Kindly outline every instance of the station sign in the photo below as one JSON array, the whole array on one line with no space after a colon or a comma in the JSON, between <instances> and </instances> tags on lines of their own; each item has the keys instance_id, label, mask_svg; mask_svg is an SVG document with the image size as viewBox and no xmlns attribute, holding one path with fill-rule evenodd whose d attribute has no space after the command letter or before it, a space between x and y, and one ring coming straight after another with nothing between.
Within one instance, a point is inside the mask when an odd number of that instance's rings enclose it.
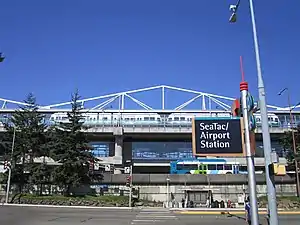
<instances>
[{"instance_id":1,"label":"station sign","mask_svg":"<svg viewBox=\"0 0 300 225\"><path fill-rule=\"evenodd\" d=\"M241 122L242 122L240 117L226 118L209 118L197 117L193 119L192 141L193 145L193 154L196 156L243 156L243 142L241 132L242 125Z\"/></svg>"}]
</instances>

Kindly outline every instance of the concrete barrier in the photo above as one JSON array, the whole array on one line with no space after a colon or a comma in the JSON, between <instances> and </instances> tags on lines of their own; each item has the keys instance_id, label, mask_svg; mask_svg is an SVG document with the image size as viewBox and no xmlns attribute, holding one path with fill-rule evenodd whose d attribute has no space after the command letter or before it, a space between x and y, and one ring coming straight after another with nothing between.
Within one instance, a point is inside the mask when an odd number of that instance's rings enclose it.
<instances>
[{"instance_id":1,"label":"concrete barrier","mask_svg":"<svg viewBox=\"0 0 300 225\"><path fill-rule=\"evenodd\" d=\"M166 184L168 179L169 184L189 184L211 185L215 184L217 185L226 184L230 185L231 184L248 184L248 175L234 175L230 174L226 175L193 175L189 174L185 175L152 174L134 174L132 180L134 184L139 184L143 185L147 184L151 185L152 184ZM109 184L126 184L126 178L129 174L104 174L103 181L102 183ZM288 175L284 176L276 176L274 181L278 184L291 184L295 183L295 179L290 177ZM266 184L265 174L256 174L256 184Z\"/></svg>"}]
</instances>

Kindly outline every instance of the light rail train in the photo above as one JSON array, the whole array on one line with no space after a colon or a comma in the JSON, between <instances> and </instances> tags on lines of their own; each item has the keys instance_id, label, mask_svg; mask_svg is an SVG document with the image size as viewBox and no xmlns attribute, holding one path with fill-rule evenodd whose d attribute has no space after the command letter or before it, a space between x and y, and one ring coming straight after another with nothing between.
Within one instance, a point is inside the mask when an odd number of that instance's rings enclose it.
<instances>
[{"instance_id":1,"label":"light rail train","mask_svg":"<svg viewBox=\"0 0 300 225\"><path fill-rule=\"evenodd\" d=\"M231 114L226 112L222 113L209 113L211 112L203 113L175 113L168 115L160 115L156 113L125 113L127 114L109 113L105 112L103 113L86 113L82 114L83 119L82 119L85 125L109 125L113 124L134 125L161 125L165 124L168 125L179 126L190 125L194 117L231 117ZM50 116L50 122L53 123L57 122L60 123L68 122L68 118L66 113L55 113ZM268 114L268 119L270 127L280 127L281 123L277 115L273 114ZM261 125L261 119L260 114L254 114L257 126L260 127Z\"/></svg>"}]
</instances>

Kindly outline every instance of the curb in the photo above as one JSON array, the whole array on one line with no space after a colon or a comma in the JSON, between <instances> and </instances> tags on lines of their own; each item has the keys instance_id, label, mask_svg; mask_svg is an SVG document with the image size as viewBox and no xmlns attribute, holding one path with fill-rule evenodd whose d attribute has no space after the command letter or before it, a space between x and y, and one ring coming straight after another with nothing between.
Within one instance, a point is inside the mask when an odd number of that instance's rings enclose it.
<instances>
[{"instance_id":1,"label":"curb","mask_svg":"<svg viewBox=\"0 0 300 225\"><path fill-rule=\"evenodd\" d=\"M2 206L6 206L23 207L30 207L47 208L66 208L83 209L119 209L126 210L133 209L133 207L106 207L88 206L70 206L52 205L43 205L25 204L17 204L3 203Z\"/></svg>"},{"instance_id":2,"label":"curb","mask_svg":"<svg viewBox=\"0 0 300 225\"><path fill-rule=\"evenodd\" d=\"M233 215L231 216L238 215L245 215L245 212L243 211L225 212L227 211L175 211L174 213L178 214L189 215ZM278 211L278 215L300 215L300 211ZM259 211L258 214L263 215L267 215L267 211Z\"/></svg>"}]
</instances>

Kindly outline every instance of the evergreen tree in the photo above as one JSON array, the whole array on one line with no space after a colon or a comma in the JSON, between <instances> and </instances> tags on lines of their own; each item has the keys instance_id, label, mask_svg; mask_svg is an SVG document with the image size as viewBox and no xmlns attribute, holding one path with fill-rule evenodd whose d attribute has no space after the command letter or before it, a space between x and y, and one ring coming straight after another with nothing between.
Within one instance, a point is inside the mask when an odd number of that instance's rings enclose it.
<instances>
[{"instance_id":1,"label":"evergreen tree","mask_svg":"<svg viewBox=\"0 0 300 225\"><path fill-rule=\"evenodd\" d=\"M68 118L68 121L55 125L54 129L52 131L52 139L53 144L51 153L51 157L57 162L61 164L54 169L53 178L54 182L63 188L65 195L70 195L70 187L77 187L82 185L86 185L90 184L91 180L89 172L89 166L91 162L95 162L96 160L90 152L90 147L88 144L87 136L83 131L83 126L81 110L81 105L78 101L80 98L78 91L76 91L72 96L72 110L67 114Z\"/></svg>"},{"instance_id":2,"label":"evergreen tree","mask_svg":"<svg viewBox=\"0 0 300 225\"><path fill-rule=\"evenodd\" d=\"M292 131L285 132L284 136L282 137L280 142L285 149L287 153L286 156L286 158L289 164L289 167L294 169L294 165L295 159L299 162L298 163L300 162L300 126L299 124L297 128L292 128L294 129L294 133L296 145L296 154L294 153L293 140L292 135Z\"/></svg>"},{"instance_id":3,"label":"evergreen tree","mask_svg":"<svg viewBox=\"0 0 300 225\"><path fill-rule=\"evenodd\" d=\"M33 173L39 165L34 163L34 158L44 156L45 152L44 146L46 141L45 132L46 127L43 122L44 120L44 116L38 112L38 107L36 103L36 99L33 94L30 93L27 97L25 101L26 105L21 107L13 113L4 126L7 130L5 140L10 145L6 145L8 149L6 151L11 158L12 172L12 183L17 184L19 188L19 192L22 193L23 189L25 183L31 181L30 177L37 174ZM12 152L12 144L14 138L14 142L13 153Z\"/></svg>"}]
</instances>

